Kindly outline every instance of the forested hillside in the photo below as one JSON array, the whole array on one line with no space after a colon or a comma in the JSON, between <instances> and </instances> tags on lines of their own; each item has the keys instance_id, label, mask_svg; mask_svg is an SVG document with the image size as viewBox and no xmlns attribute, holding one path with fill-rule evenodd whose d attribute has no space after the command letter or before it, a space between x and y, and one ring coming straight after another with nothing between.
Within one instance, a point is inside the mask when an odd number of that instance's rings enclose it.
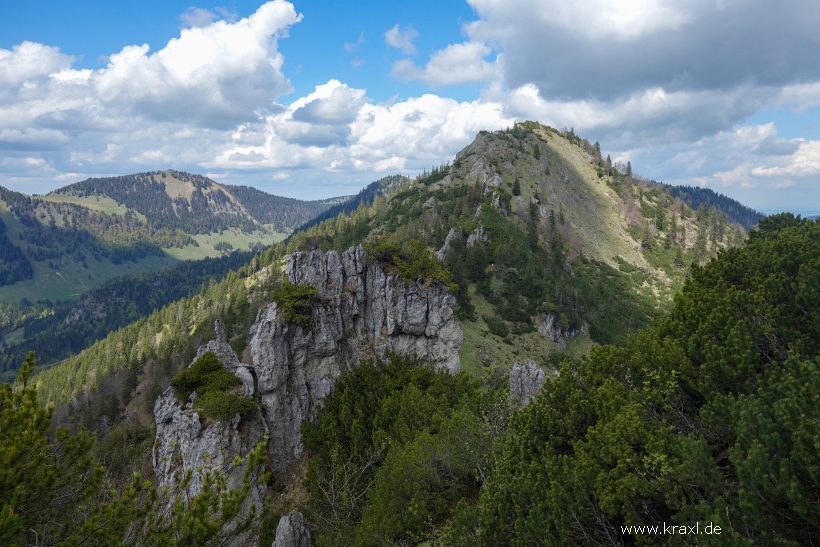
<instances>
[{"instance_id":1,"label":"forested hillside","mask_svg":"<svg viewBox=\"0 0 820 547\"><path fill-rule=\"evenodd\" d=\"M35 351L41 368L80 352L109 333L150 314L177 300L191 296L211 284L219 281L229 272L237 269L250 261L253 255L249 252L235 252L224 257L179 263L172 267L158 271L117 277L89 291L78 301L27 303L27 309L23 305L3 306L9 316L5 330L23 329L22 339L12 344L0 343L0 371L4 380L11 381L29 351Z\"/></svg>"},{"instance_id":2,"label":"forested hillside","mask_svg":"<svg viewBox=\"0 0 820 547\"><path fill-rule=\"evenodd\" d=\"M547 363L556 349L568 346L584 352L584 341L624 344L628 335L668 309L690 263L706 261L720 249L736 245L745 239L745 231L709 209L694 210L665 192L664 187L619 172L602 158L596 148L571 133L562 134L537 124L519 124L512 131L480 134L473 144L460 153L453 165L436 168L414 180L401 178L385 179L369 186L355 199L340 206L353 209L293 234L286 245L276 245L254 268L273 267L272 260L294 250L343 249L379 235L390 235L396 240L418 240L425 248L442 250L441 259L457 284L458 313L464 324L465 344L461 355L463 366L479 376L508 370L513 360L527 358ZM77 396L82 385L92 388L127 365L140 368L158 342L179 344L190 338L174 327L172 336L158 333L174 324L208 324L214 312L195 308L176 319L159 319L158 314L111 335L98 346L41 376L44 398L62 404ZM231 335L243 339L249 325L249 314ZM244 290L227 281L218 291L235 295ZM109 354L103 371L93 352ZM159 313L176 315L176 305ZM382 194L381 187L394 188L389 194Z\"/></svg>"},{"instance_id":3,"label":"forested hillside","mask_svg":"<svg viewBox=\"0 0 820 547\"><path fill-rule=\"evenodd\" d=\"M30 279L33 275L33 269L31 264L23 252L8 239L5 222L0 219L0 285L8 285L24 279Z\"/></svg>"},{"instance_id":4,"label":"forested hillside","mask_svg":"<svg viewBox=\"0 0 820 547\"><path fill-rule=\"evenodd\" d=\"M272 195L252 187L224 185L230 192L256 220L262 223L271 225L274 230L280 232L289 232L318 216L332 207L335 202L347 198L332 198L327 200L311 201L306 201Z\"/></svg>"},{"instance_id":5,"label":"forested hillside","mask_svg":"<svg viewBox=\"0 0 820 547\"><path fill-rule=\"evenodd\" d=\"M115 177L93 178L70 185L50 194L56 196L73 196L80 199L85 199L102 196L110 198L144 216L148 224L156 228L177 229L193 235L216 233L233 227L247 233L265 229L262 225L269 225L274 231L288 232L332 206L333 199L313 202L274 196L247 186L221 185L206 177L172 170L168 170Z\"/></svg>"},{"instance_id":6,"label":"forested hillside","mask_svg":"<svg viewBox=\"0 0 820 547\"><path fill-rule=\"evenodd\" d=\"M765 215L743 205L736 201L708 188L685 186L669 186L669 193L673 196L681 199L694 209L698 209L703 205L709 208L713 207L727 215L728 222L741 224L747 231L757 224Z\"/></svg>"},{"instance_id":7,"label":"forested hillside","mask_svg":"<svg viewBox=\"0 0 820 547\"><path fill-rule=\"evenodd\" d=\"M385 545L439 541L446 545L529 545L540 539L550 544L597 545L611 538L615 544L664 544L670 537L645 526L668 525L720 529L714 544L812 544L820 540L820 527L813 517L817 512L818 425L801 417L820 414L820 348L816 305L820 258L818 223L784 215L765 220L745 247L730 249L702 268L696 265L671 311L621 347L607 346L593 349L588 360L563 360L558 377L547 379L538 396L520 411L508 403L507 387L432 371L411 360L394 357L383 363L364 363L340 379L315 422L302 426L310 463L304 484L307 496L296 502L310 521L317 545ZM131 341L133 359L151 353L159 361L191 346L172 342L186 340L188 330L161 323L175 316L193 317L195 307L230 319L238 317L244 304L225 288L245 286L255 275L247 266L240 274L142 324L146 336L106 341L110 357ZM29 473L14 475L38 489L40 506L51 507L64 490L51 490ZM261 541L270 542L279 514L267 507L262 513ZM112 519L103 545L122 544L127 525ZM136 426L123 424L108 427L105 439L126 440ZM8 512L38 531L44 524L33 512L13 511ZM0 442L5 448L19 442L11 429L1 428ZM138 514L125 510L137 501L124 496L123 518L141 524ZM163 332L155 351L148 334ZM344 501L337 496L340 488L349 494ZM758 321L763 308L768 321ZM269 253L262 261L277 260Z\"/></svg>"},{"instance_id":8,"label":"forested hillside","mask_svg":"<svg viewBox=\"0 0 820 547\"><path fill-rule=\"evenodd\" d=\"M339 203L334 204L325 211L299 226L299 230L303 230L329 219L335 218L340 214L349 215L359 207L363 206L371 205L377 196L383 196L395 190L403 183L408 181L408 178L398 175L391 175L378 180L371 183L354 196Z\"/></svg>"}]
</instances>

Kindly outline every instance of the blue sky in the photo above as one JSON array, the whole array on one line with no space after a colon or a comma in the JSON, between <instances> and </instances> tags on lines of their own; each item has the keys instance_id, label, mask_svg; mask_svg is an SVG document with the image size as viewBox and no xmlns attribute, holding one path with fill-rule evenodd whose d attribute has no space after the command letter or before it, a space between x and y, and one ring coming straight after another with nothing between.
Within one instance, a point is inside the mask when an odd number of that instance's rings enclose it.
<instances>
[{"instance_id":1,"label":"blue sky","mask_svg":"<svg viewBox=\"0 0 820 547\"><path fill-rule=\"evenodd\" d=\"M285 1L202 4L172 2L32 1L0 4L0 184L29 193L42 193L86 177L173 168L208 174L222 182L252 185L277 194L311 198L350 193L376 178L395 172L410 174L452 158L481 129L503 128L518 120L532 119L558 127L571 127L651 180L708 186L766 212L787 209L803 213L820 213L820 61L817 57L820 13L812 1L794 0L786 4L763 0L682 3L669 0L505 0L361 2Z\"/></svg>"}]
</instances>

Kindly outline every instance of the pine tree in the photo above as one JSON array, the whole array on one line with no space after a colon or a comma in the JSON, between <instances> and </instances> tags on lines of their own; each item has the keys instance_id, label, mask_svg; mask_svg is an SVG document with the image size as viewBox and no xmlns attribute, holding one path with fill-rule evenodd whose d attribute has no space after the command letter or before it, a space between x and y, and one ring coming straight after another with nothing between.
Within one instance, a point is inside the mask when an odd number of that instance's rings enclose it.
<instances>
[{"instance_id":1,"label":"pine tree","mask_svg":"<svg viewBox=\"0 0 820 547\"><path fill-rule=\"evenodd\" d=\"M681 268L684 266L684 256L681 247L677 247L676 250L675 255L673 260L676 267Z\"/></svg>"},{"instance_id":2,"label":"pine tree","mask_svg":"<svg viewBox=\"0 0 820 547\"><path fill-rule=\"evenodd\" d=\"M518 196L521 194L521 190L520 183L518 177L516 177L514 181L512 189L512 193L514 196Z\"/></svg>"}]
</instances>

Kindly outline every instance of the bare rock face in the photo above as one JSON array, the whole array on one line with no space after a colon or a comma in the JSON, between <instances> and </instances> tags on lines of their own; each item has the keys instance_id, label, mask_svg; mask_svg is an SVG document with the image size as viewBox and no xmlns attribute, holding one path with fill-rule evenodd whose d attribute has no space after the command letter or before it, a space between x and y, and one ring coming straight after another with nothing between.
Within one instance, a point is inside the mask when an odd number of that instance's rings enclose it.
<instances>
[{"instance_id":1,"label":"bare rock face","mask_svg":"<svg viewBox=\"0 0 820 547\"><path fill-rule=\"evenodd\" d=\"M298 511L294 510L289 514L282 517L277 526L275 539L271 547L310 547L311 543L311 536L309 531L305 526L302 514Z\"/></svg>"},{"instance_id":2,"label":"bare rock face","mask_svg":"<svg viewBox=\"0 0 820 547\"><path fill-rule=\"evenodd\" d=\"M473 247L476 243L488 241L488 237L482 225L478 227L468 236L466 246L469 247Z\"/></svg>"},{"instance_id":3,"label":"bare rock face","mask_svg":"<svg viewBox=\"0 0 820 547\"><path fill-rule=\"evenodd\" d=\"M450 242L459 234L455 229L451 228L446 236L444 244L442 248L438 251L437 255L438 261L444 261L447 255L450 252L451 248Z\"/></svg>"},{"instance_id":4,"label":"bare rock face","mask_svg":"<svg viewBox=\"0 0 820 547\"><path fill-rule=\"evenodd\" d=\"M204 421L192 404L181 405L170 387L157 399L154 410L157 429L152 461L159 488L176 486L184 472L193 471L189 495L200 493L205 471L218 470L227 476L229 488L241 488L245 464L234 465L238 456L241 460L266 438L271 469L284 473L301 454L300 426L303 420L315 418L317 409L341 374L365 358L383 358L389 352L415 356L453 374L460 369L458 353L463 342L461 324L454 316L456 300L442 283L406 282L399 276L385 273L380 264L367 264L362 247L352 247L343 253L300 252L290 255L285 271L291 283L315 285L319 296L312 304L309 321L302 325L284 321L275 302L260 311L250 331L253 365L241 363L226 339L223 323L215 322L216 339L200 347L195 360L212 351L224 366L242 380L246 395L259 403L259 413L240 420L239 414L231 422ZM277 528L276 547L310 545L299 512L284 517ZM252 503L261 509L267 485L253 484L240 516L246 515ZM230 539L229 545L243 545L249 535L242 533ZM165 503L169 509L174 496Z\"/></svg>"},{"instance_id":5,"label":"bare rock face","mask_svg":"<svg viewBox=\"0 0 820 547\"><path fill-rule=\"evenodd\" d=\"M165 510L170 509L176 499L174 492L182 476L188 471L193 471L187 495L195 496L201 492L205 473L209 471L219 471L226 477L228 487L234 489L241 488L246 464L244 458L267 436L267 426L261 414L241 420L238 414L230 421L205 422L190 403L182 407L170 386L156 401L154 411L156 434L152 455L152 462L159 490L168 487L172 493L165 502ZM243 382L246 396L252 396L254 392L254 382L250 366L241 363L225 339L224 325L217 320L215 327L217 338L200 348L194 361L209 351L214 352L226 368L233 371ZM239 516L246 516L252 504L261 510L267 487L263 484L253 483ZM228 545L242 545L248 533L232 537ZM230 530L233 523L228 524L226 529ZM241 461L235 466L237 456Z\"/></svg>"},{"instance_id":6,"label":"bare rock face","mask_svg":"<svg viewBox=\"0 0 820 547\"><path fill-rule=\"evenodd\" d=\"M557 320L556 316L551 313L542 312L542 317L543 321L536 326L538 332L548 339L556 343L561 347L566 347L566 343L568 339L582 333L585 334L589 331L585 323L579 329L562 329Z\"/></svg>"},{"instance_id":7,"label":"bare rock face","mask_svg":"<svg viewBox=\"0 0 820 547\"><path fill-rule=\"evenodd\" d=\"M446 286L439 283L406 282L398 276L385 273L379 264L366 264L364 250L360 246L350 248L341 255L332 251L325 254L319 251L293 253L287 261L286 274L291 283L310 283L318 289L319 298L312 305L310 320L302 326L284 321L275 303L261 310L251 330L250 348L257 377L257 384L270 433L270 455L274 470L283 471L302 453L299 430L302 419L313 419L319 406L341 374L362 359L385 356L389 352L412 355L455 374L460 368L458 353L463 342L461 323L453 316L456 303Z\"/></svg>"},{"instance_id":8,"label":"bare rock face","mask_svg":"<svg viewBox=\"0 0 820 547\"><path fill-rule=\"evenodd\" d=\"M515 363L510 373L510 397L513 401L517 402L520 407L526 406L540 389L543 385L546 376L544 371L537 366L533 360L526 360L525 365L522 366L519 361Z\"/></svg>"}]
</instances>

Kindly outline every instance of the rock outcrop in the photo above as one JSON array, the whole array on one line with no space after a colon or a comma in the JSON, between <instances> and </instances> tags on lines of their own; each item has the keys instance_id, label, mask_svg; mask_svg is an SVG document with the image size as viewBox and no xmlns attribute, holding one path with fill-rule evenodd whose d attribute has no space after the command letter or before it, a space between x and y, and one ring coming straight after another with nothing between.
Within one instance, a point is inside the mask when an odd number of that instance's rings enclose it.
<instances>
[{"instance_id":1,"label":"rock outcrop","mask_svg":"<svg viewBox=\"0 0 820 547\"><path fill-rule=\"evenodd\" d=\"M170 386L157 400L154 407L156 434L152 455L152 461L158 489L169 488L170 494L164 503L167 511L176 499L175 488L186 471L192 471L191 481L187 489L188 496L196 496L201 492L205 473L209 471L219 471L226 477L228 488L241 488L246 465L244 459L267 436L267 426L261 413L241 420L238 413L231 421L204 421L192 404L195 394L191 398L191 403L181 406ZM224 326L218 320L215 327L217 338L206 345L201 346L194 361L209 351L213 352L228 370L232 370L243 382L246 395L253 395L254 384L249 365L241 364L225 338ZM253 482L239 517L246 516L252 504L261 509L267 488L265 484ZM247 534L241 534L232 538L228 545L242 545ZM237 456L241 462L236 466Z\"/></svg>"},{"instance_id":2,"label":"rock outcrop","mask_svg":"<svg viewBox=\"0 0 820 547\"><path fill-rule=\"evenodd\" d=\"M311 535L309 531L305 526L302 514L298 511L294 510L288 515L282 516L277 526L275 539L271 547L310 547L311 543Z\"/></svg>"},{"instance_id":3,"label":"rock outcrop","mask_svg":"<svg viewBox=\"0 0 820 547\"><path fill-rule=\"evenodd\" d=\"M453 239L459 235L459 233L455 229L451 228L446 237L443 247L438 251L437 255L438 261L443 261L446 259L447 253L449 253L451 249L451 245L450 244Z\"/></svg>"},{"instance_id":4,"label":"rock outcrop","mask_svg":"<svg viewBox=\"0 0 820 547\"><path fill-rule=\"evenodd\" d=\"M550 340L562 347L566 347L568 339L582 333L585 334L589 331L586 324L582 324L580 328L574 329L562 329L557 320L556 316L552 313L542 312L542 317L543 321L537 325L537 331Z\"/></svg>"},{"instance_id":5,"label":"rock outcrop","mask_svg":"<svg viewBox=\"0 0 820 547\"><path fill-rule=\"evenodd\" d=\"M267 437L270 468L283 474L301 454L300 426L303 420L315 418L317 409L342 373L363 359L385 357L389 352L414 356L455 374L460 367L458 354L463 341L461 323L453 316L456 302L446 286L437 282L405 282L401 277L385 272L381 264L367 264L362 247L352 247L343 253L297 252L289 256L285 273L291 283L315 285L319 296L312 302L309 321L300 325L284 320L275 302L262 309L250 331L250 351L254 364L241 363L226 339L224 325L215 322L216 338L199 348L196 358L212 351L224 366L242 380L245 395L258 401L260 411L241 420L239 415L229 422L203 421L193 404L195 395L188 404L181 404L170 387L157 399L154 409L157 430L152 463L159 488L174 487L187 470L194 471L188 495L200 493L205 471L218 470L227 476L229 488L240 488L245 467L235 459L243 458ZM279 523L276 546L310 545L299 513L292 513ZM261 509L267 485L254 483L240 517L254 504ZM231 538L229 545L243 545L246 534Z\"/></svg>"},{"instance_id":6,"label":"rock outcrop","mask_svg":"<svg viewBox=\"0 0 820 547\"><path fill-rule=\"evenodd\" d=\"M466 246L469 247L473 247L476 243L488 241L488 237L482 225L478 227L468 236Z\"/></svg>"},{"instance_id":7,"label":"rock outcrop","mask_svg":"<svg viewBox=\"0 0 820 547\"><path fill-rule=\"evenodd\" d=\"M454 317L455 299L444 284L418 281L407 283L397 275L385 273L381 264L367 264L363 248L351 247L341 255L335 252L296 252L289 257L285 273L291 283L314 285L318 291L318 298L312 305L310 320L304 326L285 321L275 303L261 310L251 330L250 352L253 357L258 389L270 431L269 449L274 470L283 471L302 453L299 431L302 420L311 419L339 376L362 359L385 356L389 352L412 355L454 373L460 369L458 354L463 341L461 323Z\"/></svg>"},{"instance_id":8,"label":"rock outcrop","mask_svg":"<svg viewBox=\"0 0 820 547\"><path fill-rule=\"evenodd\" d=\"M525 365L522 366L519 361L515 363L510 373L510 398L521 407L526 406L538 392L542 387L546 377L545 372L540 368L531 360L526 360Z\"/></svg>"}]
</instances>

